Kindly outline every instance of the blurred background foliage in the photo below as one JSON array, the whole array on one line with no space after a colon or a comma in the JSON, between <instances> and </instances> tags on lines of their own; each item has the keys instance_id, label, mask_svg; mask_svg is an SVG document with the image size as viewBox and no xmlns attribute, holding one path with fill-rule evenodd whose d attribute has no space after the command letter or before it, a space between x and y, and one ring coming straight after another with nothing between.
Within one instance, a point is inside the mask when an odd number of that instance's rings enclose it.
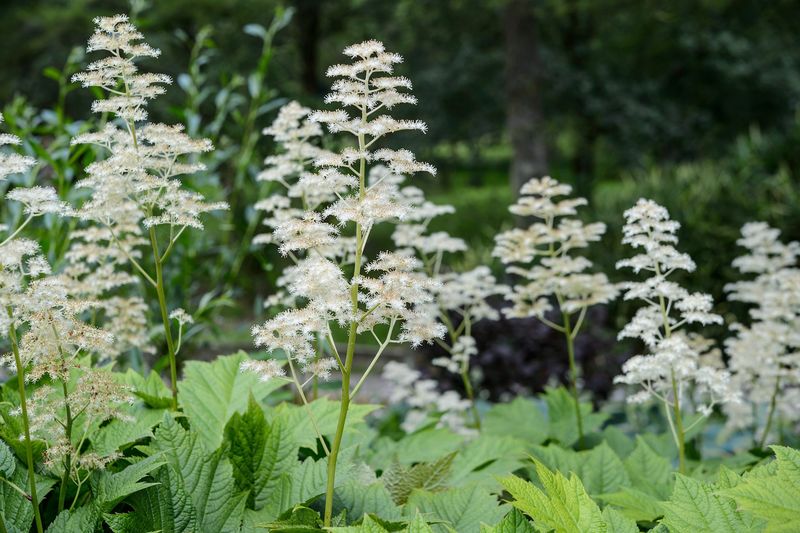
<instances>
[{"instance_id":1,"label":"blurred background foliage","mask_svg":"<svg viewBox=\"0 0 800 533\"><path fill-rule=\"evenodd\" d=\"M729 262L740 252L734 244L742 223L762 219L783 229L786 239L800 239L800 212L797 183L800 170L800 41L795 33L800 7L795 0L438 0L3 0L0 10L0 97L9 128L26 140L25 148L42 162L28 181L52 181L62 195L79 202L81 193L70 186L93 156L65 139L88 126L91 95L68 81L88 61L82 50L95 16L129 12L151 43L164 51L161 58L143 67L170 74L177 82L151 110L154 120L184 123L191 134L211 137L218 149L207 161L210 170L190 183L213 198L227 198L233 210L208 222L208 230L183 240L173 257L171 299L199 312L195 353L250 344L246 326L263 313L261 301L269 295L282 260L272 252L249 246L260 220L251 205L268 191L253 179L272 146L260 133L289 98L319 107L328 85L324 73L348 43L376 37L407 59L399 73L412 79L421 105L405 111L428 122L429 133L399 140L441 170L436 180L418 180L434 201L454 204L460 213L437 221L440 227L468 240L473 247L462 266L489 261L493 234L514 222L505 209L528 168L572 184L591 201L584 216L604 220L610 227L603 244L592 248L593 259L615 280L614 263L628 253L619 243L623 211L643 195L665 205L682 224L681 247L695 258L699 270L686 279L688 288L709 290L721 302L724 284L735 278ZM504 361L510 345L521 360L537 348L512 339L530 332L531 328L500 324L487 328L486 357ZM63 257L69 227L47 218L40 229L52 261ZM581 348L584 360L596 360L608 351L618 312L604 312L598 320L606 326L592 346ZM520 375L536 375L542 370L531 367ZM720 302L722 313L737 311ZM541 388L534 377L528 388Z\"/></svg>"}]
</instances>

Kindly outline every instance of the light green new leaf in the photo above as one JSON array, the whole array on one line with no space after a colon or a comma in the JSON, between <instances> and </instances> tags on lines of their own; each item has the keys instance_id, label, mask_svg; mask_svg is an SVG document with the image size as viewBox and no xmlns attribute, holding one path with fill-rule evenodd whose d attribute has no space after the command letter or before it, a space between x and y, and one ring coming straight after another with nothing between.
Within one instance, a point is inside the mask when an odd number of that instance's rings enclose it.
<instances>
[{"instance_id":1,"label":"light green new leaf","mask_svg":"<svg viewBox=\"0 0 800 533\"><path fill-rule=\"evenodd\" d=\"M763 524L754 520L747 514L738 511L734 502L726 497L715 494L715 486L678 474L676 478L675 486L671 500L662 504L664 510L664 518L662 522L674 533L716 533L722 531L733 533L752 533L763 531Z\"/></svg>"},{"instance_id":2,"label":"light green new leaf","mask_svg":"<svg viewBox=\"0 0 800 533\"><path fill-rule=\"evenodd\" d=\"M548 438L549 432L548 420L535 401L519 396L509 403L494 405L486 414L482 422L482 434L513 437L520 439L529 447L543 442Z\"/></svg>"},{"instance_id":3,"label":"light green new leaf","mask_svg":"<svg viewBox=\"0 0 800 533\"><path fill-rule=\"evenodd\" d=\"M500 523L495 526L481 525L481 533L537 533L532 525L522 512L514 508L502 519Z\"/></svg>"},{"instance_id":4,"label":"light green new leaf","mask_svg":"<svg viewBox=\"0 0 800 533\"><path fill-rule=\"evenodd\" d=\"M668 459L658 454L641 438L637 437L636 447L630 455L624 461L625 468L630 478L633 487L662 500L668 500L671 494L674 481L672 465Z\"/></svg>"},{"instance_id":5,"label":"light green new leaf","mask_svg":"<svg viewBox=\"0 0 800 533\"><path fill-rule=\"evenodd\" d=\"M546 389L545 398L548 407L549 431L550 436L565 446L570 446L577 442L579 436L573 396L563 387ZM584 434L592 433L602 425L607 418L606 414L593 412L591 403L585 402L580 402Z\"/></svg>"},{"instance_id":6,"label":"light green new leaf","mask_svg":"<svg viewBox=\"0 0 800 533\"><path fill-rule=\"evenodd\" d=\"M775 467L762 469L758 472L754 471L749 476L745 476L735 487L721 491L725 495L733 498L740 508L742 508L756 516L767 520L766 533L786 533L800 531L800 451L781 446L771 446L776 456ZM768 475L771 470L775 473Z\"/></svg>"},{"instance_id":7,"label":"light green new leaf","mask_svg":"<svg viewBox=\"0 0 800 533\"><path fill-rule=\"evenodd\" d=\"M500 521L507 511L507 506L498 504L496 497L480 486L467 486L436 493L419 490L414 491L409 498L404 510L406 516L413 516L418 510L429 520L433 519L448 522L457 533L479 533L481 522L495 523ZM448 531L445 526L439 524L432 527L436 531Z\"/></svg>"},{"instance_id":8,"label":"light green new leaf","mask_svg":"<svg viewBox=\"0 0 800 533\"><path fill-rule=\"evenodd\" d=\"M544 447L536 447L533 452L534 456L551 469L557 470L566 475L573 473L579 477L588 493L593 496L614 492L630 484L630 479L627 471L622 461L607 443L603 442L590 450L578 452L555 445Z\"/></svg>"},{"instance_id":9,"label":"light green new leaf","mask_svg":"<svg viewBox=\"0 0 800 533\"><path fill-rule=\"evenodd\" d=\"M513 476L508 477L501 480L503 487L514 499L512 505L529 515L537 526L551 529L558 533L606 532L606 526L599 508L586 492L579 479L573 474L568 478L559 472L552 473L542 464L536 461L536 472L542 486L542 490L529 482Z\"/></svg>"},{"instance_id":10,"label":"light green new leaf","mask_svg":"<svg viewBox=\"0 0 800 533\"><path fill-rule=\"evenodd\" d=\"M284 385L285 381L275 380L265 383L260 381L256 374L248 372L240 373L239 366L249 357L243 351L236 354L218 358L212 362L188 361L184 369L184 378L178 385L180 403L193 429L198 435L205 448L210 451L216 450L222 442L224 427L233 414L244 412L247 406L248 399L251 395L259 402L272 392Z\"/></svg>"}]
</instances>

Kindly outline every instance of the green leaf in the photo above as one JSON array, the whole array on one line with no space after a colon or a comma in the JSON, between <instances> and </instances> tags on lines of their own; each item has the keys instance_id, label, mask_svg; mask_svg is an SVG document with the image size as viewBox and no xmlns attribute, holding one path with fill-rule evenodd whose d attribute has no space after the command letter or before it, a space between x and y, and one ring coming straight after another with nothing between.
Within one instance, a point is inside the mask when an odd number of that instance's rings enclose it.
<instances>
[{"instance_id":1,"label":"green leaf","mask_svg":"<svg viewBox=\"0 0 800 533\"><path fill-rule=\"evenodd\" d=\"M336 432L341 402L330 400L324 397L307 404L309 407L287 404L283 404L273 410L275 418L282 418L286 428L292 428L294 432L294 438L299 446L315 449L317 440L315 426L309 415L309 410L313 416L316 426L322 435L332 437ZM366 416L380 407L379 405L359 404L350 404L345 429L345 434L359 431L358 425L362 425Z\"/></svg>"},{"instance_id":2,"label":"green leaf","mask_svg":"<svg viewBox=\"0 0 800 533\"><path fill-rule=\"evenodd\" d=\"M739 507L767 521L766 532L771 533L800 531L800 451L781 446L771 446L776 456L774 473L770 475L770 468L755 470L749 476L745 476L735 487L720 491L725 495L733 498Z\"/></svg>"},{"instance_id":3,"label":"green leaf","mask_svg":"<svg viewBox=\"0 0 800 533\"><path fill-rule=\"evenodd\" d=\"M133 523L136 531L159 531L168 532L200 531L239 532L244 515L246 493L237 492L233 475L233 468L220 449L208 454L197 433L184 430L169 414L165 414L164 419L156 431L149 450L167 464L158 469L154 477L158 484L137 492L127 500L134 509L133 516L111 515L107 520L116 527L124 528Z\"/></svg>"},{"instance_id":4,"label":"green leaf","mask_svg":"<svg viewBox=\"0 0 800 533\"><path fill-rule=\"evenodd\" d=\"M387 437L380 438L374 443L375 452L373 456L369 458L369 463L376 469L384 468L388 464L395 461L405 465L409 465L420 462L432 462L459 449L464 441L464 437L444 428L438 429L428 429L416 432L397 441L392 440Z\"/></svg>"},{"instance_id":5,"label":"green leaf","mask_svg":"<svg viewBox=\"0 0 800 533\"><path fill-rule=\"evenodd\" d=\"M589 494L596 495L613 492L630 483L630 478L622 462L615 452L604 442L585 454L585 459L580 472L580 478Z\"/></svg>"},{"instance_id":6,"label":"green leaf","mask_svg":"<svg viewBox=\"0 0 800 533\"><path fill-rule=\"evenodd\" d=\"M521 511L514 508L495 526L488 526L484 524L481 525L481 533L536 533L535 529Z\"/></svg>"},{"instance_id":7,"label":"green leaf","mask_svg":"<svg viewBox=\"0 0 800 533\"><path fill-rule=\"evenodd\" d=\"M389 492L394 502L398 505L402 505L406 503L411 492L416 489L420 489L432 492L444 490L457 452L453 452L432 463L420 463L408 468L396 462L391 465L381 478Z\"/></svg>"},{"instance_id":8,"label":"green leaf","mask_svg":"<svg viewBox=\"0 0 800 533\"><path fill-rule=\"evenodd\" d=\"M351 480L336 488L335 492L337 503L346 509L348 518L353 521L361 519L365 514L373 513L385 519L394 520L401 518L402 514L401 509L395 504L389 491L381 480L365 485L358 480Z\"/></svg>"},{"instance_id":9,"label":"green leaf","mask_svg":"<svg viewBox=\"0 0 800 533\"><path fill-rule=\"evenodd\" d=\"M127 496L139 491L155 485L155 483L141 482L143 478L165 463L159 454L134 463L115 473L104 471L95 472L91 480L92 493L94 497L94 503L102 512L108 512L118 503Z\"/></svg>"},{"instance_id":10,"label":"green leaf","mask_svg":"<svg viewBox=\"0 0 800 533\"><path fill-rule=\"evenodd\" d=\"M272 392L285 384L280 380L273 380L267 383L261 382L254 373L239 371L240 364L249 356L241 351L236 354L220 357L211 362L187 361L184 370L184 378L179 384L180 402L193 430L197 432L202 443L209 450L216 450L222 442L224 427L233 414L245 412L250 394L259 402Z\"/></svg>"},{"instance_id":11,"label":"green leaf","mask_svg":"<svg viewBox=\"0 0 800 533\"><path fill-rule=\"evenodd\" d=\"M581 533L591 531L604 532L606 528L602 514L596 503L589 497L579 479L574 474L567 478L559 472L552 473L541 463L536 461L536 473L542 485L542 490L531 483L513 476L501 480L504 487L514 499L512 505L524 512L533 519L536 525L553 530L557 533Z\"/></svg>"},{"instance_id":12,"label":"green leaf","mask_svg":"<svg viewBox=\"0 0 800 533\"><path fill-rule=\"evenodd\" d=\"M548 388L545 393L545 400L547 404L550 432L550 436L565 446L572 446L579 438L574 400L571 394L563 387ZM580 405L584 434L588 434L598 429L607 419L607 415L603 413L593 413L591 403L581 401Z\"/></svg>"},{"instance_id":13,"label":"green leaf","mask_svg":"<svg viewBox=\"0 0 800 533\"><path fill-rule=\"evenodd\" d=\"M419 512L417 512L413 520L409 522L405 531L407 533L433 533L432 528L427 523Z\"/></svg>"},{"instance_id":14,"label":"green leaf","mask_svg":"<svg viewBox=\"0 0 800 533\"><path fill-rule=\"evenodd\" d=\"M641 437L637 437L635 450L623 461L633 487L662 500L666 500L670 497L674 481L672 465L668 459L656 453Z\"/></svg>"},{"instance_id":15,"label":"green leaf","mask_svg":"<svg viewBox=\"0 0 800 533\"><path fill-rule=\"evenodd\" d=\"M32 506L30 501L7 483L0 481L0 516L4 521L9 532L29 532L34 518ZM29 485L27 469L21 464L17 463L11 476L6 479L18 487L27 492ZM36 487L39 498L43 500L55 482L53 479L37 477Z\"/></svg>"},{"instance_id":16,"label":"green leaf","mask_svg":"<svg viewBox=\"0 0 800 533\"><path fill-rule=\"evenodd\" d=\"M100 515L96 507L90 504L79 508L73 511L67 510L60 512L52 523L48 527L46 533L86 533L96 530Z\"/></svg>"},{"instance_id":17,"label":"green leaf","mask_svg":"<svg viewBox=\"0 0 800 533\"><path fill-rule=\"evenodd\" d=\"M4 441L0 441L0 474L6 479L10 479L14 474L16 467L16 459L12 451Z\"/></svg>"},{"instance_id":18,"label":"green leaf","mask_svg":"<svg viewBox=\"0 0 800 533\"><path fill-rule=\"evenodd\" d=\"M486 414L482 422L482 434L513 437L519 438L529 446L540 444L548 438L549 432L549 427L547 419L535 401L522 397L517 397L510 403L494 405Z\"/></svg>"},{"instance_id":19,"label":"green leaf","mask_svg":"<svg viewBox=\"0 0 800 533\"><path fill-rule=\"evenodd\" d=\"M235 413L225 428L225 441L232 466L237 489L248 492L247 508L256 510L262 508L281 482L281 476L300 463L297 459L297 446L293 438L293 432L287 428L281 419L277 419L271 424L267 424L262 409L251 396L249 405L245 414Z\"/></svg>"},{"instance_id":20,"label":"green leaf","mask_svg":"<svg viewBox=\"0 0 800 533\"><path fill-rule=\"evenodd\" d=\"M478 533L482 522L498 523L509 509L504 505L498 505L497 499L485 489L479 486L468 486L435 493L421 490L417 490L412 493L405 507L406 516L414 515L419 510L428 520L433 519L442 520L451 524L453 529L459 533ZM437 531L447 530L441 524L432 528Z\"/></svg>"},{"instance_id":21,"label":"green leaf","mask_svg":"<svg viewBox=\"0 0 800 533\"><path fill-rule=\"evenodd\" d=\"M753 520L751 516L738 511L734 502L726 497L715 494L715 487L697 480L678 474L676 480L673 494L671 500L662 504L665 511L662 523L668 526L669 530L676 533L714 533L722 531L734 533L747 533L763 531L763 524Z\"/></svg>"},{"instance_id":22,"label":"green leaf","mask_svg":"<svg viewBox=\"0 0 800 533\"><path fill-rule=\"evenodd\" d=\"M130 368L125 374L117 374L122 382L133 388L133 393L144 401L147 406L156 409L164 409L172 407L172 394L171 390L164 382L158 373L152 370L146 379L142 374Z\"/></svg>"},{"instance_id":23,"label":"green leaf","mask_svg":"<svg viewBox=\"0 0 800 533\"><path fill-rule=\"evenodd\" d=\"M124 421L115 419L104 425L99 427L92 439L92 450L101 455L108 455L128 447L137 441L152 436L152 430L163 418L165 410L161 409L152 409L143 407L130 413L134 421Z\"/></svg>"},{"instance_id":24,"label":"green leaf","mask_svg":"<svg viewBox=\"0 0 800 533\"><path fill-rule=\"evenodd\" d=\"M516 438L491 435L481 435L466 444L453 461L451 484L456 485L464 485L474 483L480 484L491 490L497 490L499 486L496 476L505 475L522 467L527 456L524 443Z\"/></svg>"},{"instance_id":25,"label":"green leaf","mask_svg":"<svg viewBox=\"0 0 800 533\"><path fill-rule=\"evenodd\" d=\"M606 507L603 511L603 518L607 526L606 533L638 533L639 529L635 521L625 516L618 511L610 507Z\"/></svg>"}]
</instances>

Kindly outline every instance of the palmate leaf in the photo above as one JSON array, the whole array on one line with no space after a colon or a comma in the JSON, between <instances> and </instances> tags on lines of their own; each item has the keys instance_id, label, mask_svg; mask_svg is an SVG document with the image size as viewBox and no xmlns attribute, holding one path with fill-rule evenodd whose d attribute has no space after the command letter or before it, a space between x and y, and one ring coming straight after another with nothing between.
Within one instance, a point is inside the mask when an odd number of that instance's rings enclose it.
<instances>
[{"instance_id":1,"label":"palmate leaf","mask_svg":"<svg viewBox=\"0 0 800 533\"><path fill-rule=\"evenodd\" d=\"M433 533L433 529L426 522L420 513L417 513L414 518L407 522L389 522L382 517L368 514L363 517L362 524L345 527L337 527L331 528L328 530L337 533L389 533L393 532L404 533Z\"/></svg>"},{"instance_id":2,"label":"palmate leaf","mask_svg":"<svg viewBox=\"0 0 800 533\"><path fill-rule=\"evenodd\" d=\"M155 455L129 465L118 472L98 471L92 476L90 485L94 499L93 504L102 512L107 512L126 497L139 491L155 485L155 483L140 481L146 476L165 463L160 455Z\"/></svg>"},{"instance_id":3,"label":"palmate leaf","mask_svg":"<svg viewBox=\"0 0 800 533\"><path fill-rule=\"evenodd\" d=\"M166 385L158 373L152 370L147 377L130 368L125 374L116 374L123 383L133 388L133 393L144 401L147 406L155 409L164 408L171 408L172 404L172 392Z\"/></svg>"},{"instance_id":4,"label":"palmate leaf","mask_svg":"<svg viewBox=\"0 0 800 533\"><path fill-rule=\"evenodd\" d=\"M166 415L156 432L150 450L166 463L156 472L155 479L159 484L138 492L128 500L134 510L133 517L112 516L106 519L110 526L126 528L132 523L135 529L120 529L115 531L131 533L160 530L165 533L194 531L237 532L241 528L247 494L237 491L233 475L233 468L220 449L209 454L197 434L183 429L170 415Z\"/></svg>"},{"instance_id":5,"label":"palmate leaf","mask_svg":"<svg viewBox=\"0 0 800 533\"><path fill-rule=\"evenodd\" d=\"M579 479L573 474L568 478L559 472L552 473L541 463L536 461L536 472L539 480L542 485L541 489L529 482L513 476L502 479L501 482L506 491L515 499L511 504L531 517L536 525L560 533L605 532L607 528L600 509L586 492Z\"/></svg>"},{"instance_id":6,"label":"palmate leaf","mask_svg":"<svg viewBox=\"0 0 800 533\"><path fill-rule=\"evenodd\" d=\"M411 495L404 509L406 516L411 516L419 512L430 522L434 520L443 521L448 525L438 524L433 526L433 530L439 532L448 530L448 526L459 533L479 533L481 523L498 523L508 510L507 505L498 505L497 498L482 487L474 485L465 487L454 488L441 492L432 492L420 490L415 490Z\"/></svg>"},{"instance_id":7,"label":"palmate leaf","mask_svg":"<svg viewBox=\"0 0 800 533\"><path fill-rule=\"evenodd\" d=\"M578 452L553 445L545 447L536 447L533 452L535 457L551 469L557 470L566 475L573 472L579 477L588 493L592 496L596 496L617 491L622 487L630 485L630 477L622 461L607 443L603 442L590 450Z\"/></svg>"},{"instance_id":8,"label":"palmate leaf","mask_svg":"<svg viewBox=\"0 0 800 533\"><path fill-rule=\"evenodd\" d=\"M753 533L763 531L764 524L752 518L749 514L738 511L735 504L730 498L716 494L717 487L682 475L677 474L674 490L671 500L662 504L664 511L664 517L662 521L673 533L714 533L722 531L733 533Z\"/></svg>"},{"instance_id":9,"label":"palmate leaf","mask_svg":"<svg viewBox=\"0 0 800 533\"><path fill-rule=\"evenodd\" d=\"M16 467L16 460L14 454L5 442L0 441L0 476L6 479L10 479L14 474Z\"/></svg>"},{"instance_id":10,"label":"palmate leaf","mask_svg":"<svg viewBox=\"0 0 800 533\"><path fill-rule=\"evenodd\" d=\"M573 396L563 387L548 388L545 393L545 400L548 408L549 430L549 436L565 446L570 446L577 442L579 436ZM580 402L584 434L589 434L600 428L607 418L606 414L593 412L591 402Z\"/></svg>"},{"instance_id":11,"label":"palmate leaf","mask_svg":"<svg viewBox=\"0 0 800 533\"><path fill-rule=\"evenodd\" d=\"M242 351L233 355L219 357L212 362L188 361L184 369L184 379L179 383L180 403L193 429L199 435L199 439L208 450L216 450L222 442L224 427L235 412L243 413L247 407L248 399L251 395L259 402L272 392L284 385L285 381L273 380L267 383L261 382L254 373L243 373L239 371L240 364L249 356Z\"/></svg>"},{"instance_id":12,"label":"palmate leaf","mask_svg":"<svg viewBox=\"0 0 800 533\"><path fill-rule=\"evenodd\" d=\"M630 481L630 486L621 486L619 490L599 495L605 502L618 506L624 515L635 520L652 521L662 516L663 512L660 502L668 500L671 496L674 484L674 474L669 460L655 452L643 438L637 436L635 448L623 462L624 467Z\"/></svg>"},{"instance_id":13,"label":"palmate leaf","mask_svg":"<svg viewBox=\"0 0 800 533\"><path fill-rule=\"evenodd\" d=\"M781 446L772 446L776 459L773 467L754 470L750 475L745 475L736 486L722 490L721 494L733 498L739 507L767 521L765 532L772 533L786 533L800 531L800 451Z\"/></svg>"},{"instance_id":14,"label":"palmate leaf","mask_svg":"<svg viewBox=\"0 0 800 533\"><path fill-rule=\"evenodd\" d=\"M91 450L101 455L108 455L130 446L137 441L152 436L152 430L163 418L165 409L152 409L140 405L140 407L130 412L133 421L115 419L97 429L92 437Z\"/></svg>"},{"instance_id":15,"label":"palmate leaf","mask_svg":"<svg viewBox=\"0 0 800 533\"><path fill-rule=\"evenodd\" d=\"M232 464L237 490L248 492L247 508L257 510L263 507L279 486L283 474L290 472L299 462L297 458L297 445L293 438L294 434L279 417L271 424L267 424L263 411L251 396L247 411L243 414L235 413L226 426L224 441L228 456Z\"/></svg>"},{"instance_id":16,"label":"palmate leaf","mask_svg":"<svg viewBox=\"0 0 800 533\"><path fill-rule=\"evenodd\" d=\"M95 531L100 517L100 513L95 505L89 504L73 511L65 510L58 514L56 518L47 528L46 533L85 533Z\"/></svg>"}]
</instances>

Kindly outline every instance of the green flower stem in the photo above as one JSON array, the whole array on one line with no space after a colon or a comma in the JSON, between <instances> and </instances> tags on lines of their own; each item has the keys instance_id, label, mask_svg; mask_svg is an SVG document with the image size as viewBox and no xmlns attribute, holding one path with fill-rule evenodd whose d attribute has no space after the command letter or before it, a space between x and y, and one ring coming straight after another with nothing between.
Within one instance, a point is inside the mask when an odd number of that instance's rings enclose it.
<instances>
[{"instance_id":1,"label":"green flower stem","mask_svg":"<svg viewBox=\"0 0 800 533\"><path fill-rule=\"evenodd\" d=\"M780 380L779 376L776 380L772 395L770 401L770 406L767 419L762 436L758 442L759 448L764 448L771 428L775 412L776 411L777 397L780 391Z\"/></svg>"},{"instance_id":2,"label":"green flower stem","mask_svg":"<svg viewBox=\"0 0 800 533\"><path fill-rule=\"evenodd\" d=\"M336 431L328 458L327 479L324 520L324 527L330 527L332 523L333 506L336 470L338 455L340 450L351 398L350 382L358 330L358 322L354 319L349 326L347 350L342 375L341 401ZM356 221L356 243L353 280L351 287L351 306L354 318L359 315L359 304L358 299L359 285L357 280L361 272L361 265L364 246L364 237L361 224ZM366 192L366 160L362 157L359 164L359 198L364 199ZM365 149L365 137L362 132L358 137L359 152L363 153ZM366 107L362 107L362 123L367 122L368 117ZM368 90L369 72L365 77L365 84Z\"/></svg>"},{"instance_id":3,"label":"green flower stem","mask_svg":"<svg viewBox=\"0 0 800 533\"><path fill-rule=\"evenodd\" d=\"M35 518L36 529L38 533L43 533L43 528L42 521L39 509L39 502L36 487L32 443L30 435L30 424L28 414L25 386L24 371L19 350L19 346L15 327L13 321L13 313L10 307L7 310L11 323L9 330L9 336L17 370L18 391L20 396L20 403L25 440L26 456L30 489L30 496Z\"/></svg>"},{"instance_id":4,"label":"green flower stem","mask_svg":"<svg viewBox=\"0 0 800 533\"><path fill-rule=\"evenodd\" d=\"M570 315L562 311L564 333L566 338L570 373L571 391L573 398L579 438L578 443L579 447L583 445L584 433L582 415L580 405L580 400L578 388L578 372L575 359L574 344L574 336L571 322Z\"/></svg>"},{"instance_id":5,"label":"green flower stem","mask_svg":"<svg viewBox=\"0 0 800 533\"><path fill-rule=\"evenodd\" d=\"M163 267L156 234L155 228L151 227L149 231L150 240L154 256L154 260L156 271L156 290L167 344L170 369L171 386L172 396L172 409L177 411L178 407L177 372L177 367L175 345L173 340L164 288Z\"/></svg>"}]
</instances>

